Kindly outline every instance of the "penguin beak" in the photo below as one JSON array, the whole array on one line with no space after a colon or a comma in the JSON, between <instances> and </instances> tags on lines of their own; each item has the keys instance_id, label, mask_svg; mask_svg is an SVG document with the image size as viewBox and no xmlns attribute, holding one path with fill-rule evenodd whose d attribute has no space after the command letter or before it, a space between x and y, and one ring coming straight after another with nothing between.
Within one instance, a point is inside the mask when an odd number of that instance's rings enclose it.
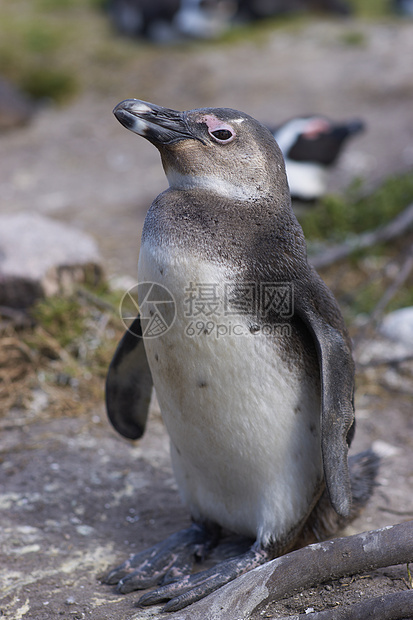
<instances>
[{"instance_id":1,"label":"penguin beak","mask_svg":"<svg viewBox=\"0 0 413 620\"><path fill-rule=\"evenodd\" d=\"M185 139L193 139L200 140L191 131L187 123L183 112L165 108L141 100L133 99L129 99L121 102L114 108L113 113L122 125L133 132L145 138L157 146L169 145Z\"/></svg>"},{"instance_id":2,"label":"penguin beak","mask_svg":"<svg viewBox=\"0 0 413 620\"><path fill-rule=\"evenodd\" d=\"M347 128L350 134L357 134L357 133L365 131L366 127L364 122L361 120L355 120L351 121L347 124Z\"/></svg>"},{"instance_id":3,"label":"penguin beak","mask_svg":"<svg viewBox=\"0 0 413 620\"><path fill-rule=\"evenodd\" d=\"M331 134L343 140L349 136L355 135L365 130L365 123L360 120L353 120L341 125L337 125L333 127Z\"/></svg>"}]
</instances>

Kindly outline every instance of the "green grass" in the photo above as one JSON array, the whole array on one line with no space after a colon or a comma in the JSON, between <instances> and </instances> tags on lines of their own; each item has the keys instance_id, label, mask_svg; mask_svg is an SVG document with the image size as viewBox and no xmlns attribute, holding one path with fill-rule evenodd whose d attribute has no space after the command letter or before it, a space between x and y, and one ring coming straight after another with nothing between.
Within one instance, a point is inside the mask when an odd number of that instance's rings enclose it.
<instances>
[{"instance_id":1,"label":"green grass","mask_svg":"<svg viewBox=\"0 0 413 620\"><path fill-rule=\"evenodd\" d=\"M386 289L386 282L381 279L374 281L360 287L354 294L350 296L351 306L351 315L355 316L359 314L370 314L374 309L383 296ZM408 286L400 289L389 303L385 310L386 313L402 308L412 306L413 304L413 288Z\"/></svg>"},{"instance_id":2,"label":"green grass","mask_svg":"<svg viewBox=\"0 0 413 620\"><path fill-rule=\"evenodd\" d=\"M96 0L14 0L8 3L4 2L0 5L0 75L15 83L35 99L48 98L58 102L69 100L79 92L82 87L83 62L89 63L89 58L97 41L106 34L106 19ZM99 35L95 37L98 29Z\"/></svg>"},{"instance_id":3,"label":"green grass","mask_svg":"<svg viewBox=\"0 0 413 620\"><path fill-rule=\"evenodd\" d=\"M366 46L368 41L364 33L357 30L352 29L345 32L341 35L340 40L343 45L350 47L362 47Z\"/></svg>"},{"instance_id":4,"label":"green grass","mask_svg":"<svg viewBox=\"0 0 413 620\"><path fill-rule=\"evenodd\" d=\"M372 313L393 281L394 275L389 274L388 265L392 262L394 266L400 263L399 248L395 246L387 246L381 248L380 256L375 255L374 252L354 260L346 262L345 266L338 266L323 274L339 302L342 311L348 324L352 324L357 316L362 315L368 316ZM413 278L411 275L408 280L395 294L384 309L385 313L413 305ZM337 273L341 273L343 277L343 282L337 279ZM372 257L378 258L377 264L371 261Z\"/></svg>"},{"instance_id":5,"label":"green grass","mask_svg":"<svg viewBox=\"0 0 413 620\"><path fill-rule=\"evenodd\" d=\"M89 312L86 306L79 302L76 297L69 297L58 296L47 298L38 302L34 307L32 311L32 315L37 322L57 341L62 348L70 347L75 341L83 336L85 329L85 321Z\"/></svg>"},{"instance_id":6,"label":"green grass","mask_svg":"<svg viewBox=\"0 0 413 620\"><path fill-rule=\"evenodd\" d=\"M338 242L349 236L371 230L385 224L403 210L409 204L413 202L413 171L405 174L391 177L387 179L373 192L366 196L362 196L363 187L360 181L356 182L342 195L327 195L316 208L310 210L299 219L308 240Z\"/></svg>"},{"instance_id":7,"label":"green grass","mask_svg":"<svg viewBox=\"0 0 413 620\"><path fill-rule=\"evenodd\" d=\"M105 375L116 345L124 330L118 311L121 295L119 291L110 291L105 283L95 287L81 288L76 292L68 296L59 295L46 298L38 301L31 310L31 314L36 323L36 327L33 333L28 335L26 342L29 346L45 351L47 356L53 359L57 358L62 349L67 353L61 358L70 366L72 375L81 375L84 367L91 367L95 373L101 377Z\"/></svg>"},{"instance_id":8,"label":"green grass","mask_svg":"<svg viewBox=\"0 0 413 620\"><path fill-rule=\"evenodd\" d=\"M353 9L356 15L362 17L380 17L389 13L390 8L390 4L389 0L348 0Z\"/></svg>"},{"instance_id":9,"label":"green grass","mask_svg":"<svg viewBox=\"0 0 413 620\"><path fill-rule=\"evenodd\" d=\"M84 90L93 89L100 91L111 92L111 82L116 81L116 74L107 71L115 65L129 70L132 80L141 74L146 77L145 57L149 54L165 54L165 47L160 51L144 42L122 38L113 31L104 8L106 0L2 0L0 4L0 74L18 85L35 98L48 98L57 102L66 102ZM273 29L286 30L299 29L312 18L299 15L266 20L262 22L235 27L224 35L219 42L188 43L184 48L192 50L204 45L235 45L247 39L258 45L265 42ZM386 14L388 3L384 0L352 0L356 16L377 17ZM343 45L361 45L365 43L363 35L355 28L343 36Z\"/></svg>"},{"instance_id":10,"label":"green grass","mask_svg":"<svg viewBox=\"0 0 413 620\"><path fill-rule=\"evenodd\" d=\"M364 196L362 182L355 182L344 195L332 195L325 197L316 208L310 208L300 219L311 253L315 253L327 245L351 240L356 235L373 230L388 223L409 205L413 203L413 172L387 178L374 192ZM323 270L323 275L334 292L350 325L358 314L370 314L382 297L394 278L394 268L388 269L390 263L398 264L412 241L412 232L408 236L387 244L378 244L366 250L355 252L344 262ZM413 304L413 275L408 280L386 307L386 312Z\"/></svg>"},{"instance_id":11,"label":"green grass","mask_svg":"<svg viewBox=\"0 0 413 620\"><path fill-rule=\"evenodd\" d=\"M49 418L54 417L86 415L96 407L104 402L104 382L110 362L124 329L117 311L121 293L109 291L103 283L99 287L79 289L70 296L61 295L39 300L31 310L34 324L14 329L12 324L6 327L10 353L7 359L3 358L0 398L2 412L13 406L26 407L31 400L33 387L39 387L49 395L48 409L41 412L42 417ZM19 372L16 376L16 363Z\"/></svg>"}]
</instances>

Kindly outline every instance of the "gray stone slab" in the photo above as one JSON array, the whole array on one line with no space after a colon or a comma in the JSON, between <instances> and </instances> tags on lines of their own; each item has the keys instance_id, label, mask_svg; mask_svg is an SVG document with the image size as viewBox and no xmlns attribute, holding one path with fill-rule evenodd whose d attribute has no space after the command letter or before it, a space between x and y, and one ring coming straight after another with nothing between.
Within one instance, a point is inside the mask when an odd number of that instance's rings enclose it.
<instances>
[{"instance_id":1,"label":"gray stone slab","mask_svg":"<svg viewBox=\"0 0 413 620\"><path fill-rule=\"evenodd\" d=\"M91 236L68 225L54 221L39 214L21 213L13 215L0 215L0 305L15 307L28 307L39 297L71 292L76 284L91 279L98 281L104 276L100 257L96 242Z\"/></svg>"}]
</instances>

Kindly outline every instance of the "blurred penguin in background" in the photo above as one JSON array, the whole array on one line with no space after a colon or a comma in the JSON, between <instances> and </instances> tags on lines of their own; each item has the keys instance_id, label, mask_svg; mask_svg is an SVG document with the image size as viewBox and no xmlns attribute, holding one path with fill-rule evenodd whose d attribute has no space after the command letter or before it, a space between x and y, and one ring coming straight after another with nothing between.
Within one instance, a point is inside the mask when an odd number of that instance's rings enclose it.
<instances>
[{"instance_id":1,"label":"blurred penguin in background","mask_svg":"<svg viewBox=\"0 0 413 620\"><path fill-rule=\"evenodd\" d=\"M239 13L252 19L261 19L283 14L289 14L297 12L305 12L309 11L324 12L346 15L351 13L350 5L344 0L238 0L238 9Z\"/></svg>"},{"instance_id":2,"label":"blurred penguin in background","mask_svg":"<svg viewBox=\"0 0 413 620\"><path fill-rule=\"evenodd\" d=\"M332 12L338 14L349 14L350 10L348 3L343 0L155 0L109 0L108 11L114 26L123 34L134 37L139 36L148 38L156 43L166 43L182 38L209 39L219 36L234 23L274 17L280 15L306 11L315 11Z\"/></svg>"},{"instance_id":3,"label":"blurred penguin in background","mask_svg":"<svg viewBox=\"0 0 413 620\"><path fill-rule=\"evenodd\" d=\"M366 128L362 120L355 120L337 123L321 116L305 116L303 117L295 117L275 128L270 128L284 156L288 181L292 198L304 202L312 202L318 200L326 193L329 174L332 168L337 161L348 139L362 132Z\"/></svg>"},{"instance_id":4,"label":"blurred penguin in background","mask_svg":"<svg viewBox=\"0 0 413 620\"><path fill-rule=\"evenodd\" d=\"M235 15L237 4L230 0L155 0L109 0L109 15L116 29L127 36L136 37L142 36L151 40L156 43L168 43L181 38L210 39L218 36L227 29L231 20Z\"/></svg>"},{"instance_id":5,"label":"blurred penguin in background","mask_svg":"<svg viewBox=\"0 0 413 620\"><path fill-rule=\"evenodd\" d=\"M413 0L393 0L392 7L394 12L402 16L407 17L413 17Z\"/></svg>"}]
</instances>

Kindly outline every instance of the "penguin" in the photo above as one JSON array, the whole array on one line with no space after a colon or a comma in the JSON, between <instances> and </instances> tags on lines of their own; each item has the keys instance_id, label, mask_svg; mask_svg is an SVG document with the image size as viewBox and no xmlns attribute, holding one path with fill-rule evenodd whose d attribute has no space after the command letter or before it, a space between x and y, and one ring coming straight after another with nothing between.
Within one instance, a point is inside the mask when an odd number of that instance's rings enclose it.
<instances>
[{"instance_id":1,"label":"penguin","mask_svg":"<svg viewBox=\"0 0 413 620\"><path fill-rule=\"evenodd\" d=\"M392 5L392 10L401 16L406 17L413 17L413 0L393 0Z\"/></svg>"},{"instance_id":2,"label":"penguin","mask_svg":"<svg viewBox=\"0 0 413 620\"><path fill-rule=\"evenodd\" d=\"M145 218L138 263L138 280L144 291L139 301L140 314L118 345L106 379L106 405L110 421L121 434L134 440L142 436L146 425L151 391L154 386L170 442L172 464L181 498L188 509L193 525L125 561L107 575L106 581L123 593L155 587L139 599L140 606L166 602L163 611L179 610L273 557L330 535L354 518L372 494L378 463L373 451L348 458L348 449L354 433L354 369L350 339L335 298L307 260L305 239L292 209L282 154L270 130L247 114L229 108L208 108L179 112L134 98L118 103L113 112L122 125L151 142L158 149L170 187L154 200ZM191 575L192 562L207 555L227 530L250 539L249 549L204 571ZM161 329L148 331L148 322L157 318Z\"/></svg>"},{"instance_id":3,"label":"penguin","mask_svg":"<svg viewBox=\"0 0 413 620\"><path fill-rule=\"evenodd\" d=\"M260 19L287 14L312 11L321 12L326 12L344 15L348 15L352 12L349 3L344 0L238 0L238 14L245 19Z\"/></svg>"},{"instance_id":4,"label":"penguin","mask_svg":"<svg viewBox=\"0 0 413 620\"><path fill-rule=\"evenodd\" d=\"M183 38L205 39L214 38L221 34L228 26L235 13L234 3L230 0L210 0L206 2L202 0L159 0L155 3L151 0L110 0L108 6L109 16L117 30L128 36L143 36L157 43L167 43L179 40Z\"/></svg>"},{"instance_id":5,"label":"penguin","mask_svg":"<svg viewBox=\"0 0 413 620\"><path fill-rule=\"evenodd\" d=\"M157 38L159 31L169 27L175 15L179 10L180 6L180 0L161 0L155 3L150 0L109 0L108 5L108 13L111 20L116 29L123 34L127 36L134 37L141 35L150 38Z\"/></svg>"},{"instance_id":6,"label":"penguin","mask_svg":"<svg viewBox=\"0 0 413 620\"><path fill-rule=\"evenodd\" d=\"M274 137L283 152L291 196L295 200L311 203L321 198L326 192L329 172L338 159L348 139L357 135L365 129L364 121L357 119L339 123L334 122L323 116L303 116L290 119L279 126L271 129Z\"/></svg>"},{"instance_id":7,"label":"penguin","mask_svg":"<svg viewBox=\"0 0 413 620\"><path fill-rule=\"evenodd\" d=\"M16 86L0 77L0 132L7 131L19 127L27 126L31 121L36 111L36 105L26 94L19 90Z\"/></svg>"},{"instance_id":8,"label":"penguin","mask_svg":"<svg viewBox=\"0 0 413 620\"><path fill-rule=\"evenodd\" d=\"M312 10L346 14L350 13L349 5L341 0L211 0L159 0L155 3L151 0L109 0L108 5L109 16L116 29L128 36L143 36L157 43L167 43L185 38L204 39L216 38L221 35L234 24L286 14Z\"/></svg>"}]
</instances>

